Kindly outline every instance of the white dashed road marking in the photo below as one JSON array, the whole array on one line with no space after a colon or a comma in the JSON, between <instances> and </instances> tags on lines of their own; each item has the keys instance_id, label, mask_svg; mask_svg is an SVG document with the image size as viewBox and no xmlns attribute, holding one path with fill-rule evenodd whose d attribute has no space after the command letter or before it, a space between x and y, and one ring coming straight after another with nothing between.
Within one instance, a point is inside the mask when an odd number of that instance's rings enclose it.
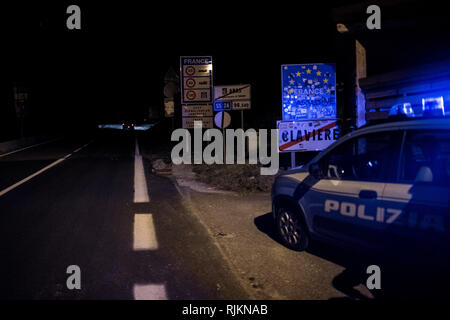
<instances>
[{"instance_id":1,"label":"white dashed road marking","mask_svg":"<svg viewBox=\"0 0 450 320\"><path fill-rule=\"evenodd\" d=\"M134 239L133 244L133 248L135 251L142 250L158 250L158 245L153 218L152 214L138 213L134 215L134 224L133 237Z\"/></svg>"},{"instance_id":2,"label":"white dashed road marking","mask_svg":"<svg viewBox=\"0 0 450 320\"><path fill-rule=\"evenodd\" d=\"M162 284L157 284L143 285L135 284L133 288L133 292L135 300L168 300L166 290L164 285Z\"/></svg>"},{"instance_id":3,"label":"white dashed road marking","mask_svg":"<svg viewBox=\"0 0 450 320\"><path fill-rule=\"evenodd\" d=\"M134 173L134 203L142 203L149 202L149 198L147 184L145 174L142 157L139 150L138 141L136 137L135 150Z\"/></svg>"},{"instance_id":4,"label":"white dashed road marking","mask_svg":"<svg viewBox=\"0 0 450 320\"><path fill-rule=\"evenodd\" d=\"M158 245L154 223L152 214L144 213L134 213L133 240L133 251L154 250L158 250ZM150 201L142 156L140 153L138 141L136 137L135 144L134 179L134 203L146 203ZM168 300L165 285L163 284L135 284L133 287L134 300Z\"/></svg>"}]
</instances>

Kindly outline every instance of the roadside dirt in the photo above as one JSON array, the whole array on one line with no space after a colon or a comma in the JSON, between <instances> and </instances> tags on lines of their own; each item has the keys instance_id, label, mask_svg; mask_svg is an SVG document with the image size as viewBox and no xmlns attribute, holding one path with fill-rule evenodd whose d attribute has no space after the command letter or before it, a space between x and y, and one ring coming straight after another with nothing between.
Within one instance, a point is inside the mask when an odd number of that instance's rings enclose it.
<instances>
[{"instance_id":1,"label":"roadside dirt","mask_svg":"<svg viewBox=\"0 0 450 320\"><path fill-rule=\"evenodd\" d=\"M255 299L281 299L285 300L306 299L340 299L348 296L334 286L334 279L344 273L345 267L328 259L321 254L312 254L308 252L297 252L287 249L280 243L274 230L271 212L271 201L269 192L254 192L248 193L224 191L198 181L190 166L182 165L172 167L172 177L184 199L184 204L208 231L235 275L249 295ZM356 295L364 298L371 296L369 291L362 285L358 283L353 283L350 288Z\"/></svg>"}]
</instances>

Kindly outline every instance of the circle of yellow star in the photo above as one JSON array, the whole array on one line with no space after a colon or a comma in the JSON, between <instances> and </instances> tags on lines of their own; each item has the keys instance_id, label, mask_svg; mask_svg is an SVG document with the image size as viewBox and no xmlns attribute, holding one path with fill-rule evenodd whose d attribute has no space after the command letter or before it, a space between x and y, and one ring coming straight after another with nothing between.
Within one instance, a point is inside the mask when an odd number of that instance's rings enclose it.
<instances>
[{"instance_id":1,"label":"circle of yellow star","mask_svg":"<svg viewBox=\"0 0 450 320\"><path fill-rule=\"evenodd\" d=\"M316 75L317 73L317 76L321 76L321 71L317 71Z\"/></svg>"},{"instance_id":2,"label":"circle of yellow star","mask_svg":"<svg viewBox=\"0 0 450 320\"><path fill-rule=\"evenodd\" d=\"M295 74L299 77L302 75L300 74L302 73L298 72Z\"/></svg>"},{"instance_id":3,"label":"circle of yellow star","mask_svg":"<svg viewBox=\"0 0 450 320\"><path fill-rule=\"evenodd\" d=\"M328 79L324 79L324 83L328 83Z\"/></svg>"},{"instance_id":4,"label":"circle of yellow star","mask_svg":"<svg viewBox=\"0 0 450 320\"><path fill-rule=\"evenodd\" d=\"M309 68L305 71L309 74L311 73L311 70Z\"/></svg>"}]
</instances>

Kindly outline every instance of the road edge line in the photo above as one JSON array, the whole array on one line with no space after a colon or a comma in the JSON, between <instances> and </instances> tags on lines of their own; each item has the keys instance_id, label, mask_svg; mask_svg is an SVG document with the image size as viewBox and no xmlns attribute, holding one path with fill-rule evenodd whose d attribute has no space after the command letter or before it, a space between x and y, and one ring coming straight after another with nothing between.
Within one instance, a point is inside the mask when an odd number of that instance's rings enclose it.
<instances>
[{"instance_id":1,"label":"road edge line","mask_svg":"<svg viewBox=\"0 0 450 320\"><path fill-rule=\"evenodd\" d=\"M8 152L3 154L0 154L0 158L13 154L19 152L32 148L38 146L54 142L60 140L61 140L65 137L61 137L47 141L42 142L29 146L11 151Z\"/></svg>"},{"instance_id":2,"label":"road edge line","mask_svg":"<svg viewBox=\"0 0 450 320\"><path fill-rule=\"evenodd\" d=\"M14 184L0 191L0 197L13 190L19 186L27 182L33 178L37 176L51 168L62 162L80 150L88 145L94 141L92 139L91 141L75 151L55 161L43 168Z\"/></svg>"}]
</instances>

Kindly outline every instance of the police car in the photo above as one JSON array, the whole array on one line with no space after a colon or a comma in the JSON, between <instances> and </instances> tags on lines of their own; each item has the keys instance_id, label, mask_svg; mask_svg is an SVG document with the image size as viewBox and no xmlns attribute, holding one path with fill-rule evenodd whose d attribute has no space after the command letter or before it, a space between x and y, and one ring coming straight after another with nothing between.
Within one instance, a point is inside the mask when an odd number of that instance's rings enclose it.
<instances>
[{"instance_id":1,"label":"police car","mask_svg":"<svg viewBox=\"0 0 450 320\"><path fill-rule=\"evenodd\" d=\"M280 238L287 247L299 251L307 248L313 238L357 248L385 249L400 248L414 251L423 248L434 253L449 252L450 180L450 119L429 119L386 123L367 127L351 132L320 153L302 168L288 171L276 178L272 188L272 198L273 214Z\"/></svg>"}]
</instances>

